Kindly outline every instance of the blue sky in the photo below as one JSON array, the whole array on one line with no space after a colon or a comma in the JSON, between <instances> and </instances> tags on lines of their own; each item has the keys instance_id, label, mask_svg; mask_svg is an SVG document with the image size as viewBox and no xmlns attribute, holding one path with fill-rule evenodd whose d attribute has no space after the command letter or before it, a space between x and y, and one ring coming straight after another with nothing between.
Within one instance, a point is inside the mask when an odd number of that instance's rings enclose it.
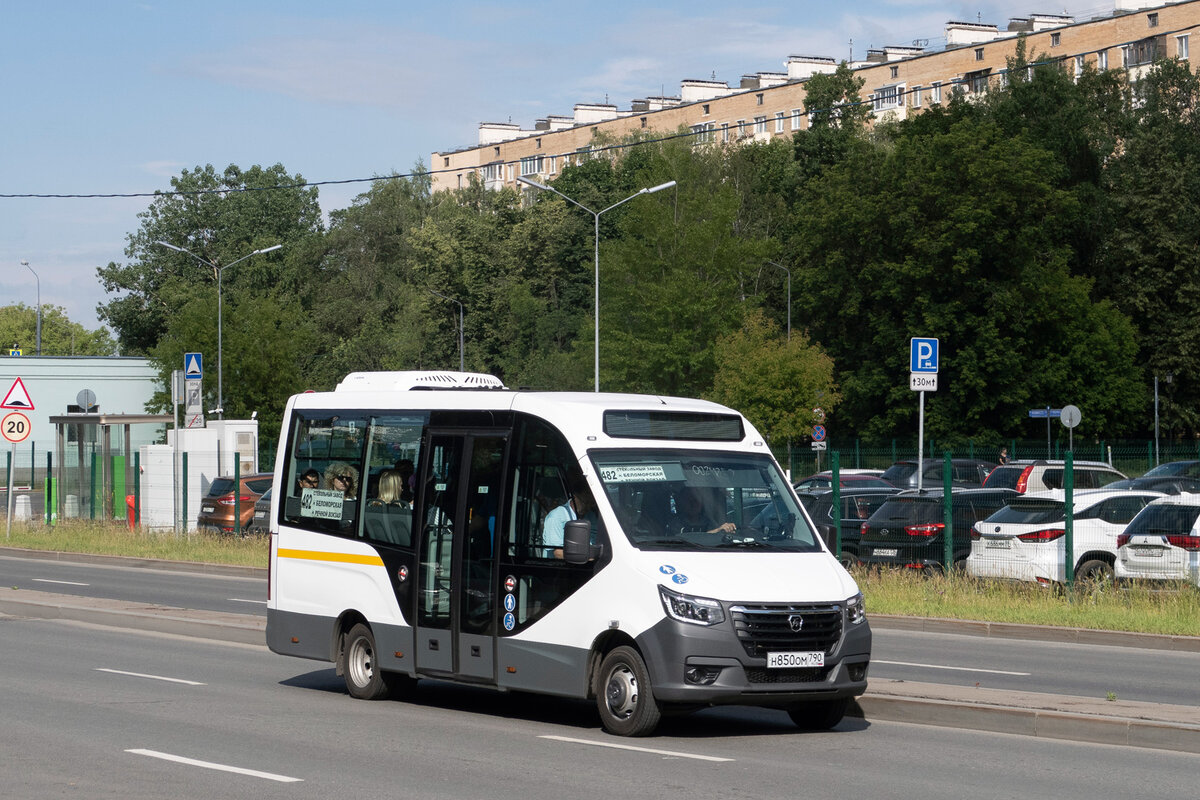
<instances>
[{"instance_id":1,"label":"blue sky","mask_svg":"<svg viewBox=\"0 0 1200 800\"><path fill-rule=\"evenodd\" d=\"M743 74L780 70L791 53L847 57L873 47L940 39L947 20L978 20L1005 26L1009 17L1064 12L1082 19L1112 11L1112 0L1020 0L1014 3L899 0L817 2L674 0L490 3L365 0L195 3L116 0L0 1L0 194L124 194L169 189L169 179L185 168L280 164L311 181L338 180L409 171L418 161L428 165L431 152L475 144L480 121L511 121L527 128L546 114L571 114L575 103L611 102L626 110L634 97L678 94L681 79L712 77L736 85ZM54 199L0 197L0 305L37 302L36 278L19 263L26 259L40 277L42 303L64 306L73 320L96 327L95 305L109 300L96 278L95 267L125 260L126 235L137 229L148 198ZM320 188L323 210L345 207L366 185Z\"/></svg>"}]
</instances>

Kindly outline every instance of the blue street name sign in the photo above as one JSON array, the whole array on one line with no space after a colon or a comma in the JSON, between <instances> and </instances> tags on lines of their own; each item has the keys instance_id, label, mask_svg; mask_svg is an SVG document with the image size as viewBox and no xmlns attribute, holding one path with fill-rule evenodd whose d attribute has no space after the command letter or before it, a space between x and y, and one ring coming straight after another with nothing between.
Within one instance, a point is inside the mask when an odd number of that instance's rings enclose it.
<instances>
[{"instance_id":1,"label":"blue street name sign","mask_svg":"<svg viewBox=\"0 0 1200 800\"><path fill-rule=\"evenodd\" d=\"M1062 409L1048 408L1037 408L1033 409L1030 409L1028 413L1030 418L1060 418L1062 413Z\"/></svg>"},{"instance_id":2,"label":"blue street name sign","mask_svg":"<svg viewBox=\"0 0 1200 800\"><path fill-rule=\"evenodd\" d=\"M919 338L913 337L910 342L910 371L914 373L938 373L938 346L939 340L935 338Z\"/></svg>"}]
</instances>

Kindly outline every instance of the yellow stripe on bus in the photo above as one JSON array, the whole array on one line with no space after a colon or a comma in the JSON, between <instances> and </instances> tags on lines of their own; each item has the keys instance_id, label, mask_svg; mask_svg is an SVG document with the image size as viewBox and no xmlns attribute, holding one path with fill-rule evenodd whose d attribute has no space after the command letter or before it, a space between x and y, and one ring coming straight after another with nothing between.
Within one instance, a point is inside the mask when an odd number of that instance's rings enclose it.
<instances>
[{"instance_id":1,"label":"yellow stripe on bus","mask_svg":"<svg viewBox=\"0 0 1200 800\"><path fill-rule=\"evenodd\" d=\"M313 551L280 548L277 555L281 558L291 558L295 559L360 564L378 566L384 566L382 559L376 555L363 555L331 552Z\"/></svg>"}]
</instances>

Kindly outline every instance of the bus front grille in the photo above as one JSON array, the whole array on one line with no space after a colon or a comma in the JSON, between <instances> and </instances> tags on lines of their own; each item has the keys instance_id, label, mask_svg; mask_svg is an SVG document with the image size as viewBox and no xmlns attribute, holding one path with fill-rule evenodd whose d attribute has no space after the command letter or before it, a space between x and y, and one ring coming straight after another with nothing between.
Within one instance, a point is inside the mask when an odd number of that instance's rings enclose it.
<instances>
[{"instance_id":1,"label":"bus front grille","mask_svg":"<svg viewBox=\"0 0 1200 800\"><path fill-rule=\"evenodd\" d=\"M812 652L821 651L829 654L841 638L843 611L839 605L821 604L734 604L730 609L736 634L749 657L764 658L771 652Z\"/></svg>"}]
</instances>

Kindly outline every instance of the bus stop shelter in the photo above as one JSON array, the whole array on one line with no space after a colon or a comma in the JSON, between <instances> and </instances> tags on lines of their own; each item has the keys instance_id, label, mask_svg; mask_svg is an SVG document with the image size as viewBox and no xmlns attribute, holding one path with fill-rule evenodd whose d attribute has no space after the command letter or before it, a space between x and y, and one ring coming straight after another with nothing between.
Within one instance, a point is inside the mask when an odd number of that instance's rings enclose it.
<instances>
[{"instance_id":1,"label":"bus stop shelter","mask_svg":"<svg viewBox=\"0 0 1200 800\"><path fill-rule=\"evenodd\" d=\"M114 499L117 492L124 494L132 491L135 481L131 427L135 425L165 425L174 421L172 415L76 413L49 417L49 422L54 425L56 434L54 507L59 519L86 516L114 519L115 513ZM113 427L119 429L114 443Z\"/></svg>"}]
</instances>

